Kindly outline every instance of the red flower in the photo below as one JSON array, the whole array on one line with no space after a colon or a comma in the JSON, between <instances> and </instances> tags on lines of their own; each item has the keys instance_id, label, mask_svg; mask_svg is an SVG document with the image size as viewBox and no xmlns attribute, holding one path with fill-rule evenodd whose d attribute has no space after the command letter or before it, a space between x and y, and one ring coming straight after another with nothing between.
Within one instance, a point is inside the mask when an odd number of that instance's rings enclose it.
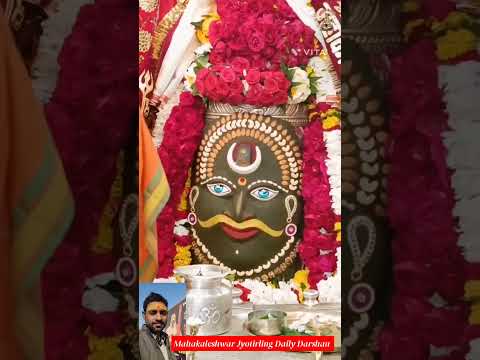
<instances>
[{"instance_id":1,"label":"red flower","mask_svg":"<svg viewBox=\"0 0 480 360\"><path fill-rule=\"evenodd\" d=\"M167 277L172 274L173 266L173 258L176 253L173 230L177 217L184 217L176 211L183 192L188 172L201 139L204 123L204 117L205 109L202 101L188 93L180 95L180 102L178 106L174 107L164 127L164 140L159 149L159 155L165 170L171 192L169 200L157 220L159 270L158 277ZM184 239L179 238L179 243L184 245ZM207 79L214 74L208 73Z\"/></svg>"},{"instance_id":2,"label":"red flower","mask_svg":"<svg viewBox=\"0 0 480 360\"><path fill-rule=\"evenodd\" d=\"M209 73L209 70L207 68L203 68L197 73L196 80L197 81L201 80L201 81L206 79Z\"/></svg>"},{"instance_id":3,"label":"red flower","mask_svg":"<svg viewBox=\"0 0 480 360\"><path fill-rule=\"evenodd\" d=\"M247 302L249 301L248 296L251 292L251 290L245 287L240 284L233 285L243 291L240 297L242 301Z\"/></svg>"},{"instance_id":4,"label":"red flower","mask_svg":"<svg viewBox=\"0 0 480 360\"><path fill-rule=\"evenodd\" d=\"M245 78L248 84L252 85L257 84L260 80L260 78L261 74L259 70L255 69L250 69L247 74L246 78Z\"/></svg>"},{"instance_id":5,"label":"red flower","mask_svg":"<svg viewBox=\"0 0 480 360\"><path fill-rule=\"evenodd\" d=\"M255 102L260 97L263 92L263 88L261 85L257 84L256 84L252 86L251 85L247 93L246 100L250 102Z\"/></svg>"},{"instance_id":6,"label":"red flower","mask_svg":"<svg viewBox=\"0 0 480 360\"><path fill-rule=\"evenodd\" d=\"M337 262L335 251L338 245L336 241L336 237L333 232L329 234L322 234L319 229L324 228L328 231L332 231L335 217L331 208L331 202L329 193L330 189L327 172L325 165L326 155L326 150L323 138L323 129L320 121L314 121L304 130L304 168L303 189L305 222L304 227L303 240L299 248L300 256L304 263L310 270L309 277L309 284L315 289L318 282L325 278L325 273L333 273L337 266ZM320 256L320 250L328 253ZM311 110L317 112L318 108Z\"/></svg>"},{"instance_id":7,"label":"red flower","mask_svg":"<svg viewBox=\"0 0 480 360\"><path fill-rule=\"evenodd\" d=\"M224 66L220 72L220 78L224 81L228 83L229 83L233 82L236 78L236 75L234 71L230 68L225 68Z\"/></svg>"},{"instance_id":8,"label":"red flower","mask_svg":"<svg viewBox=\"0 0 480 360\"><path fill-rule=\"evenodd\" d=\"M197 100L195 96L194 96L189 92L183 92L180 96L180 104L183 106L191 106L195 105Z\"/></svg>"},{"instance_id":9,"label":"red flower","mask_svg":"<svg viewBox=\"0 0 480 360\"><path fill-rule=\"evenodd\" d=\"M456 10L456 6L455 2L446 0L445 1L431 0L423 0L422 3L424 10L425 16L431 16L441 21L445 19L448 15L450 13Z\"/></svg>"},{"instance_id":10,"label":"red flower","mask_svg":"<svg viewBox=\"0 0 480 360\"><path fill-rule=\"evenodd\" d=\"M243 84L240 79L237 79L230 83L230 93L233 95L240 95L242 94L244 89Z\"/></svg>"},{"instance_id":11,"label":"red flower","mask_svg":"<svg viewBox=\"0 0 480 360\"><path fill-rule=\"evenodd\" d=\"M267 62L265 58L257 54L252 57L251 63L251 67L259 70L263 70L267 69Z\"/></svg>"},{"instance_id":12,"label":"red flower","mask_svg":"<svg viewBox=\"0 0 480 360\"><path fill-rule=\"evenodd\" d=\"M265 79L264 83L265 91L270 94L273 94L280 90L277 82L274 78L270 77L266 79Z\"/></svg>"},{"instance_id":13,"label":"red flower","mask_svg":"<svg viewBox=\"0 0 480 360\"><path fill-rule=\"evenodd\" d=\"M229 50L226 44L222 41L218 41L214 46L210 54L209 59L210 63L214 64L215 65L220 65L224 64L228 55L228 50Z\"/></svg>"},{"instance_id":14,"label":"red flower","mask_svg":"<svg viewBox=\"0 0 480 360\"><path fill-rule=\"evenodd\" d=\"M257 53L261 51L265 48L265 37L262 33L258 32L253 32L248 38L247 42L248 42L249 49Z\"/></svg>"},{"instance_id":15,"label":"red flower","mask_svg":"<svg viewBox=\"0 0 480 360\"><path fill-rule=\"evenodd\" d=\"M222 24L220 20L219 20L212 23L209 28L208 35L209 39L212 44L216 45L218 41L220 41L223 37L223 28Z\"/></svg>"},{"instance_id":16,"label":"red flower","mask_svg":"<svg viewBox=\"0 0 480 360\"><path fill-rule=\"evenodd\" d=\"M232 93L228 96L227 101L228 103L233 105L237 105L244 104L245 102L245 97L241 94L232 94Z\"/></svg>"},{"instance_id":17,"label":"red flower","mask_svg":"<svg viewBox=\"0 0 480 360\"><path fill-rule=\"evenodd\" d=\"M243 70L247 70L250 66L249 60L243 57L237 57L232 60L231 65L236 73L243 73Z\"/></svg>"},{"instance_id":18,"label":"red flower","mask_svg":"<svg viewBox=\"0 0 480 360\"><path fill-rule=\"evenodd\" d=\"M221 98L225 98L229 93L229 86L226 82L222 81L218 81L217 83L216 92Z\"/></svg>"},{"instance_id":19,"label":"red flower","mask_svg":"<svg viewBox=\"0 0 480 360\"><path fill-rule=\"evenodd\" d=\"M218 83L219 81L217 77L214 73L210 72L208 75L205 82L206 86L206 90L210 93L214 93L218 86Z\"/></svg>"}]
</instances>

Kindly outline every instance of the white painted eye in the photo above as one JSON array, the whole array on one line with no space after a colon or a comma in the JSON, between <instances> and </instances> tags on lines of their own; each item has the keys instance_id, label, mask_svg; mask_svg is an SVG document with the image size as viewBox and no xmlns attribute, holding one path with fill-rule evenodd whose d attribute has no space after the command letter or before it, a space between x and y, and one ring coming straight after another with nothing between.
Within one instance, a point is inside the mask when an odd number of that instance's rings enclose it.
<instances>
[{"instance_id":1,"label":"white painted eye","mask_svg":"<svg viewBox=\"0 0 480 360\"><path fill-rule=\"evenodd\" d=\"M207 187L210 192L211 193L216 196L221 196L219 197L225 196L231 193L232 191L230 187L229 186L222 183L210 183L212 184L207 184Z\"/></svg>"},{"instance_id":2,"label":"white painted eye","mask_svg":"<svg viewBox=\"0 0 480 360\"><path fill-rule=\"evenodd\" d=\"M251 191L250 194L255 198L261 201L269 201L276 197L278 195L279 191L266 187L260 187Z\"/></svg>"}]
</instances>

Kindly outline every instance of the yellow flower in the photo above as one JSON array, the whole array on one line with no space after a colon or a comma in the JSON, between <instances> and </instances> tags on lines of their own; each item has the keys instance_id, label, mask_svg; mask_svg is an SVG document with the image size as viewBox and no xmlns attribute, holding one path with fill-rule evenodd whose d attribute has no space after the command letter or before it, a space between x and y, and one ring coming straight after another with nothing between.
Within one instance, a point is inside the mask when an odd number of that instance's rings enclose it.
<instances>
[{"instance_id":1,"label":"yellow flower","mask_svg":"<svg viewBox=\"0 0 480 360\"><path fill-rule=\"evenodd\" d=\"M187 211L188 207L188 201L187 203L188 196L191 186L191 170L189 169L186 182L185 185L185 187L182 194L180 202L177 208L177 210L182 211Z\"/></svg>"},{"instance_id":2,"label":"yellow flower","mask_svg":"<svg viewBox=\"0 0 480 360\"><path fill-rule=\"evenodd\" d=\"M472 325L480 325L480 302L476 301L471 306L471 310L469 318L469 323Z\"/></svg>"},{"instance_id":3,"label":"yellow flower","mask_svg":"<svg viewBox=\"0 0 480 360\"><path fill-rule=\"evenodd\" d=\"M191 250L191 245L190 245L184 247L177 245L176 246L176 254L174 258L174 267L177 268L175 267L190 265L192 260L191 255L190 248Z\"/></svg>"},{"instance_id":4,"label":"yellow flower","mask_svg":"<svg viewBox=\"0 0 480 360\"><path fill-rule=\"evenodd\" d=\"M419 8L419 4L415 1L414 1L409 0L402 3L402 12L408 13L412 12L416 12Z\"/></svg>"},{"instance_id":5,"label":"yellow flower","mask_svg":"<svg viewBox=\"0 0 480 360\"><path fill-rule=\"evenodd\" d=\"M91 330L87 330L88 341L90 352L88 356L88 360L123 360L123 353L118 345L121 341L123 337L122 335L114 337L107 338L103 338L97 337L89 332Z\"/></svg>"},{"instance_id":6,"label":"yellow flower","mask_svg":"<svg viewBox=\"0 0 480 360\"><path fill-rule=\"evenodd\" d=\"M339 118L336 116L328 116L327 118L323 120L323 128L324 130L328 130L333 128L337 126L339 126L340 122Z\"/></svg>"},{"instance_id":7,"label":"yellow flower","mask_svg":"<svg viewBox=\"0 0 480 360\"><path fill-rule=\"evenodd\" d=\"M100 222L99 231L96 240L93 245L92 251L97 254L105 254L110 252L113 248L113 232L111 226L108 221L103 215Z\"/></svg>"},{"instance_id":8,"label":"yellow flower","mask_svg":"<svg viewBox=\"0 0 480 360\"><path fill-rule=\"evenodd\" d=\"M334 228L335 232L337 232L337 239L336 237L337 242L341 242L341 222L336 222Z\"/></svg>"},{"instance_id":9,"label":"yellow flower","mask_svg":"<svg viewBox=\"0 0 480 360\"><path fill-rule=\"evenodd\" d=\"M444 22L445 22L446 26L450 28L456 28L460 27L465 24L468 24L472 22L471 18L466 14L462 12L454 11L447 16L447 17Z\"/></svg>"},{"instance_id":10,"label":"yellow flower","mask_svg":"<svg viewBox=\"0 0 480 360\"><path fill-rule=\"evenodd\" d=\"M200 26L196 31L196 35L198 40L203 44L208 43L209 41L209 35L208 37L209 29L210 25L215 21L219 20L220 18L218 14L216 13L209 13L208 15L204 16L204 20L202 21Z\"/></svg>"},{"instance_id":11,"label":"yellow flower","mask_svg":"<svg viewBox=\"0 0 480 360\"><path fill-rule=\"evenodd\" d=\"M461 56L468 52L476 49L476 37L471 31L463 29L458 30L449 30L444 36L440 37L436 40L437 48L437 55L438 59L445 61Z\"/></svg>"},{"instance_id":12,"label":"yellow flower","mask_svg":"<svg viewBox=\"0 0 480 360\"><path fill-rule=\"evenodd\" d=\"M300 270L296 272L294 276L293 281L302 291L309 288L308 278L309 272L308 268L303 270Z\"/></svg>"},{"instance_id":13,"label":"yellow flower","mask_svg":"<svg viewBox=\"0 0 480 360\"><path fill-rule=\"evenodd\" d=\"M112 251L113 247L113 238L112 221L121 200L123 185L124 155L122 151L117 158L117 170L116 177L111 187L109 199L104 208L98 227L98 234L92 246L92 252L99 254L105 254Z\"/></svg>"},{"instance_id":14,"label":"yellow flower","mask_svg":"<svg viewBox=\"0 0 480 360\"><path fill-rule=\"evenodd\" d=\"M196 36L198 40L201 44L204 44L209 42L208 36L202 31L200 30L196 30Z\"/></svg>"},{"instance_id":15,"label":"yellow flower","mask_svg":"<svg viewBox=\"0 0 480 360\"><path fill-rule=\"evenodd\" d=\"M425 21L422 19L417 19L407 23L403 31L405 39L408 40L412 34L415 29L420 26L424 25Z\"/></svg>"},{"instance_id":16,"label":"yellow flower","mask_svg":"<svg viewBox=\"0 0 480 360\"><path fill-rule=\"evenodd\" d=\"M431 25L431 28L434 33L439 33L444 31L445 29L446 31L446 23L444 22L440 22L436 20L434 20Z\"/></svg>"},{"instance_id":17,"label":"yellow flower","mask_svg":"<svg viewBox=\"0 0 480 360\"><path fill-rule=\"evenodd\" d=\"M311 77L309 76L314 75L315 71L314 71L313 67L309 66L306 66L306 71L308 76Z\"/></svg>"},{"instance_id":18,"label":"yellow flower","mask_svg":"<svg viewBox=\"0 0 480 360\"><path fill-rule=\"evenodd\" d=\"M468 301L472 301L476 299L480 300L480 280L471 280L466 282L465 287L465 299Z\"/></svg>"}]
</instances>

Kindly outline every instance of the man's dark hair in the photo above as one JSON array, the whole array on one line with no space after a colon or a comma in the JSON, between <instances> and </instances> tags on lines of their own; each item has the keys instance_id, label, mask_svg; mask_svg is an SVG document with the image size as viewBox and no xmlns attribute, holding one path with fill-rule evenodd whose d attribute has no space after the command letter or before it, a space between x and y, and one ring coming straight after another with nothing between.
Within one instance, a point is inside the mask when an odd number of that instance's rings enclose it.
<instances>
[{"instance_id":1,"label":"man's dark hair","mask_svg":"<svg viewBox=\"0 0 480 360\"><path fill-rule=\"evenodd\" d=\"M161 295L157 293L151 292L145 299L143 303L143 311L146 312L146 310L149 304L153 302L163 302L168 309L168 301Z\"/></svg>"}]
</instances>

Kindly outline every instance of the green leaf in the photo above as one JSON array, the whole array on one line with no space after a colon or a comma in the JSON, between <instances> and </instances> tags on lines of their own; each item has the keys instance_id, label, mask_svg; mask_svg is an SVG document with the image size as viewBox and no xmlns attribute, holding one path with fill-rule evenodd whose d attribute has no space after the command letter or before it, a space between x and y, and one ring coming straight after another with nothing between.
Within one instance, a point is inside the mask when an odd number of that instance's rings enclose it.
<instances>
[{"instance_id":1,"label":"green leaf","mask_svg":"<svg viewBox=\"0 0 480 360\"><path fill-rule=\"evenodd\" d=\"M293 78L295 74L295 69L290 69L288 70L288 74L287 76L288 80L292 81Z\"/></svg>"},{"instance_id":2,"label":"green leaf","mask_svg":"<svg viewBox=\"0 0 480 360\"><path fill-rule=\"evenodd\" d=\"M295 73L295 69L289 69L287 65L283 63L281 63L280 68L281 66L281 70L285 75L290 82L292 80Z\"/></svg>"},{"instance_id":3,"label":"green leaf","mask_svg":"<svg viewBox=\"0 0 480 360\"><path fill-rule=\"evenodd\" d=\"M306 289L306 285L303 283L302 282L301 287L302 292Z\"/></svg>"},{"instance_id":4,"label":"green leaf","mask_svg":"<svg viewBox=\"0 0 480 360\"><path fill-rule=\"evenodd\" d=\"M203 68L207 67L207 65L209 61L209 55L203 55L197 58L197 63Z\"/></svg>"},{"instance_id":5,"label":"green leaf","mask_svg":"<svg viewBox=\"0 0 480 360\"><path fill-rule=\"evenodd\" d=\"M200 29L202 26L203 20L196 22L191 22L191 23L196 29Z\"/></svg>"},{"instance_id":6,"label":"green leaf","mask_svg":"<svg viewBox=\"0 0 480 360\"><path fill-rule=\"evenodd\" d=\"M271 282L272 284L275 288L279 288L279 283L278 279L274 278Z\"/></svg>"},{"instance_id":7,"label":"green leaf","mask_svg":"<svg viewBox=\"0 0 480 360\"><path fill-rule=\"evenodd\" d=\"M291 85L292 87L301 85L304 83L298 82L292 82Z\"/></svg>"},{"instance_id":8,"label":"green leaf","mask_svg":"<svg viewBox=\"0 0 480 360\"><path fill-rule=\"evenodd\" d=\"M288 328L289 327L283 327L281 331L281 335L286 336L310 336L312 335L306 332L301 332L297 330Z\"/></svg>"},{"instance_id":9,"label":"green leaf","mask_svg":"<svg viewBox=\"0 0 480 360\"><path fill-rule=\"evenodd\" d=\"M232 282L236 280L235 279L236 275L233 273L227 275L224 277L228 280Z\"/></svg>"}]
</instances>

